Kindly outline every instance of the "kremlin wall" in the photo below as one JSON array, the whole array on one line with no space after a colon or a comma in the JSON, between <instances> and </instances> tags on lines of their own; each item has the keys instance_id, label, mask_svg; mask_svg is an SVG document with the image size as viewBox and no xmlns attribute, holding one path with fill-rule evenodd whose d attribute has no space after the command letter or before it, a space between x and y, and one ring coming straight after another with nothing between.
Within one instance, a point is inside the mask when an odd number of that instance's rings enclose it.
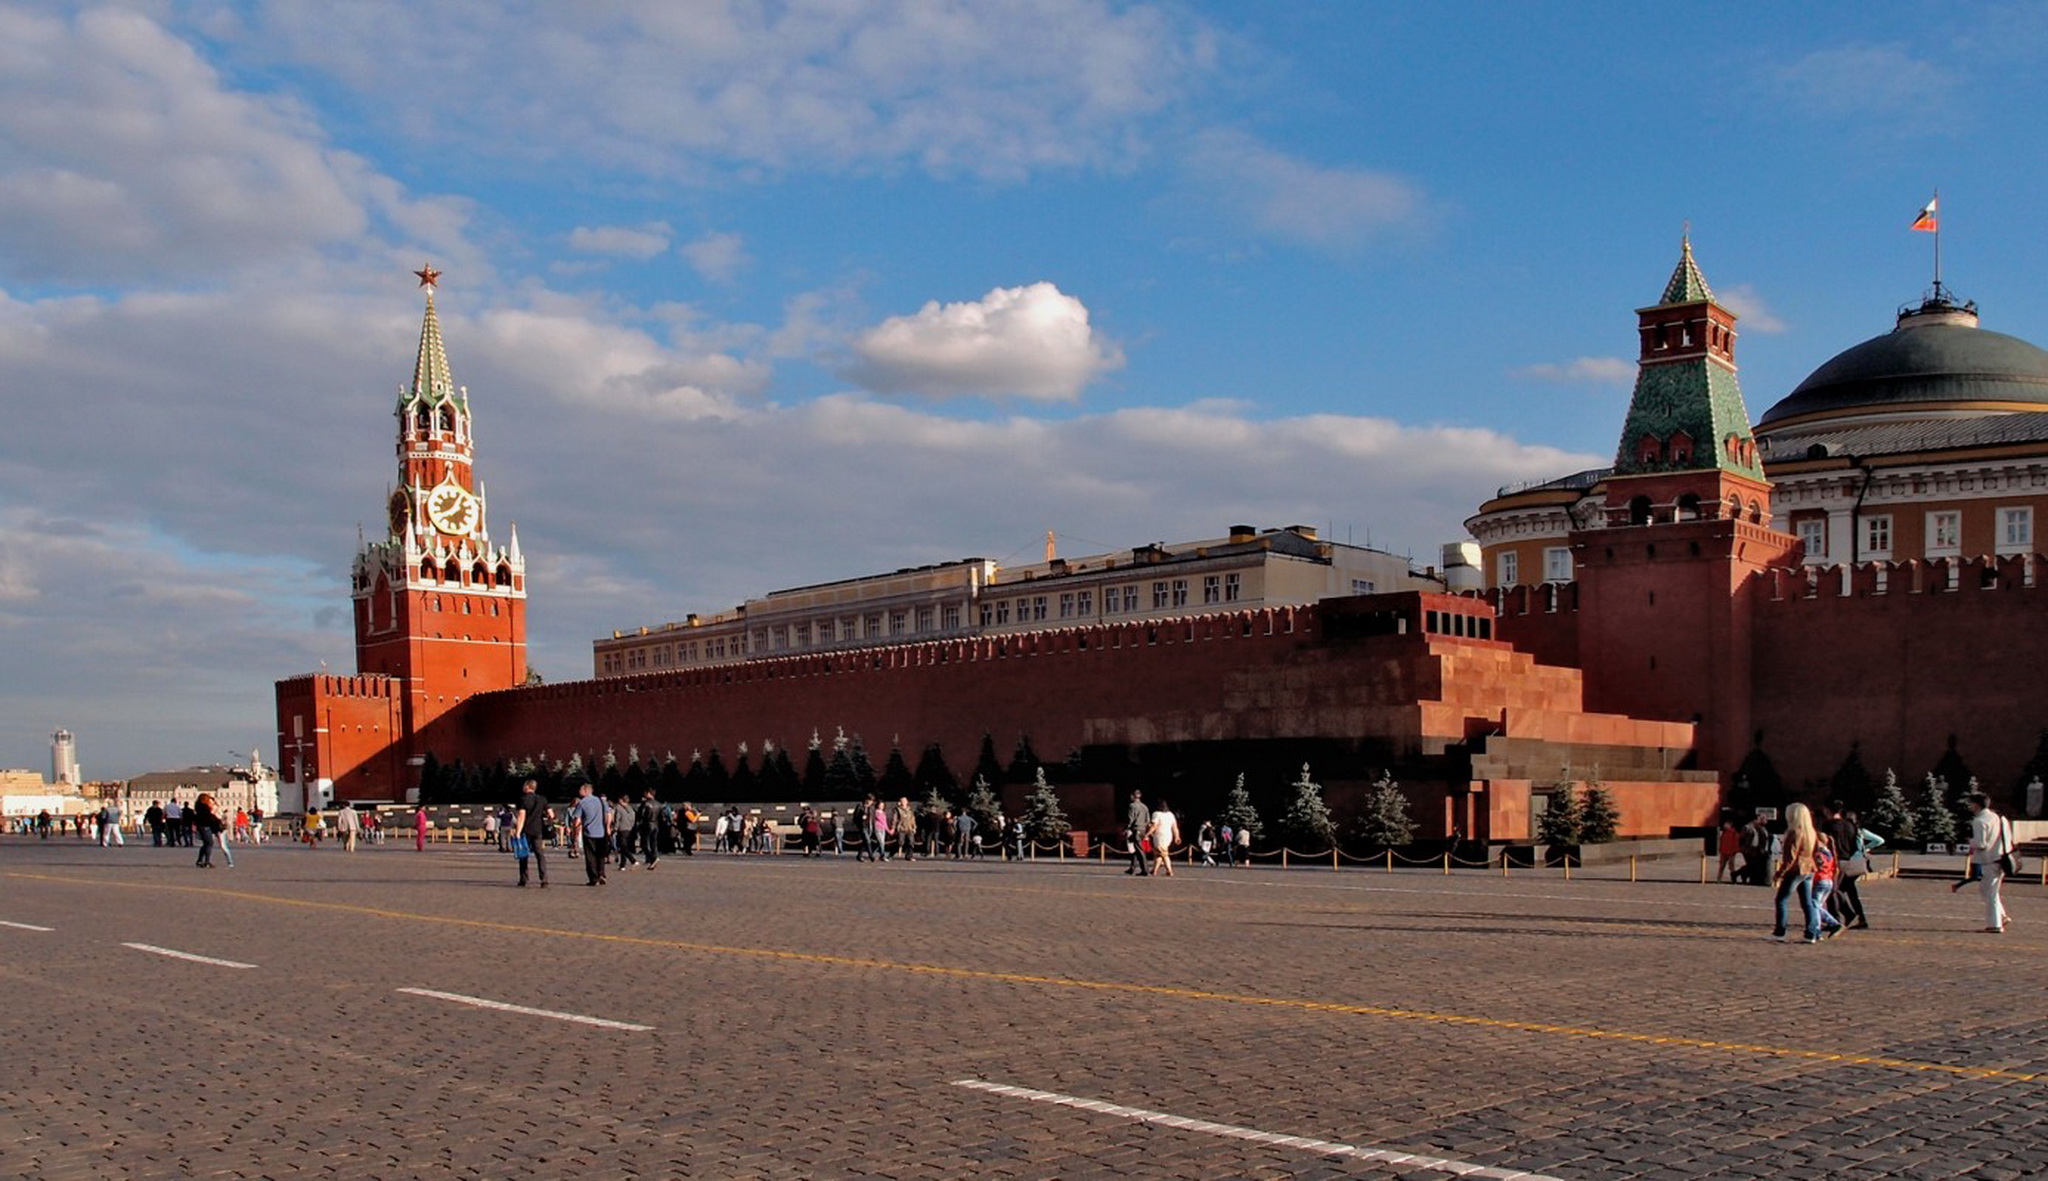
<instances>
[{"instance_id":1,"label":"kremlin wall","mask_svg":"<svg viewBox=\"0 0 2048 1181\"><path fill-rule=\"evenodd\" d=\"M1659 301L1639 310L1640 373L1613 467L1501 493L1471 520L1480 567L1341 579L1343 555L1300 531L1233 532L1224 543L1153 555L1186 563L1194 586L1258 587L1276 544L1303 570L1324 563L1311 601L1283 602L1276 588L1241 606L1154 584L1151 611L1123 619L1040 614L977 629L975 601L933 599L931 618L946 635L918 636L922 615L849 608L849 630L764 632L719 615L721 664L646 668L629 633L596 642L596 680L525 685L524 563L517 546L491 547L468 445L466 392L452 385L429 290L419 358L398 405L401 469L388 540L366 543L355 565L359 676L301 676L278 682L279 757L287 798L403 800L426 758L474 765L576 755L593 767L611 750L697 754L771 741L786 748L840 730L862 736L876 763L888 743L912 760L932 744L968 778L979 744L1029 738L1081 827L1107 827L1126 788L1169 795L1183 814L1207 815L1240 772L1264 809L1308 762L1341 822L1383 772L1401 783L1423 836L1523 842L1556 786L1598 780L1614 794L1624 835L1660 836L1712 826L1723 803L1774 804L1748 777L1768 762L1791 796L1814 795L1854 748L1874 775L1894 767L1909 785L1951 751L1999 797L2013 798L2048 715L2037 672L2048 667L2048 619L2029 501L2048 494L2048 352L2038 382L1965 380L1962 392L1997 387L1994 401L1973 405L1922 373L1909 398L1892 391L1880 414L1838 389L1803 400L1787 439L1802 473L1798 515L1776 518L1770 439L1754 432L1734 376L1735 318L1713 298L1687 243ZM1958 448L2000 447L1998 475L1969 474L1985 505L1929 502L1928 541L2005 533L2001 554L1906 555L1833 563L1813 551L1903 537L1907 499L1894 490L1881 531L1837 485L1872 475L1874 418L1899 462L1952 493ZM1940 324L1947 356L1971 348L1975 322L1939 290L1900 330ZM1864 445L1856 455L1827 439L1830 406ZM1032 590L989 566L967 586ZM659 638L678 662L697 619ZM826 634L829 650L783 651Z\"/></svg>"}]
</instances>

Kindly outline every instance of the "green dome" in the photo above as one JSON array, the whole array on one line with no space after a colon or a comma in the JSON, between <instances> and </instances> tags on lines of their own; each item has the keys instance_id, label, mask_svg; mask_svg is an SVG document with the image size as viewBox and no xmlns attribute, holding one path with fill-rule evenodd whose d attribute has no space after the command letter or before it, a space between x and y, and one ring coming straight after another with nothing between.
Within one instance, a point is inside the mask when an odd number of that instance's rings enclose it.
<instances>
[{"instance_id":1,"label":"green dome","mask_svg":"<svg viewBox=\"0 0 2048 1181\"><path fill-rule=\"evenodd\" d=\"M1974 308L1932 303L1901 314L1897 329L1857 345L1827 361L1762 416L1760 427L1811 416L1883 415L1888 408L1913 406L1925 411L1930 404L2001 403L2008 412L2014 403L2031 404L2048 411L2048 352L2022 339L1977 327Z\"/></svg>"}]
</instances>

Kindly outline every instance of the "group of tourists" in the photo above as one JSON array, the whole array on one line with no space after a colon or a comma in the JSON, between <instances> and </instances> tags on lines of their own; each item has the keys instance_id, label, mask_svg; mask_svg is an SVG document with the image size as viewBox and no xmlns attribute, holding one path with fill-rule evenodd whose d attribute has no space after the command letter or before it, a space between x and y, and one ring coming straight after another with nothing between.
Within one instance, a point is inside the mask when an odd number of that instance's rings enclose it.
<instances>
[{"instance_id":1,"label":"group of tourists","mask_svg":"<svg viewBox=\"0 0 2048 1181\"><path fill-rule=\"evenodd\" d=\"M1761 815L1731 840L1732 821L1724 823L1721 841L1721 870L1731 870L1731 853L1744 859L1733 880L1758 882L1763 865L1773 864L1768 881L1775 885L1773 941L1787 941L1790 904L1796 900L1804 923L1800 942L1813 945L1848 930L1869 928L1868 915L1859 888L1859 879L1870 871L1870 853L1884 842L1880 836L1860 827L1857 814L1837 801L1829 803L1819 823L1808 806L1797 802L1786 808L1784 833L1774 836ZM1984 933L2003 934L2009 920L2001 899L2002 880L2016 870L2016 847L2010 822L1993 811L1985 793L1973 792L1964 800L1972 816L1968 877L1951 887L1955 891L1974 881L1979 885L1985 908Z\"/></svg>"},{"instance_id":2,"label":"group of tourists","mask_svg":"<svg viewBox=\"0 0 2048 1181\"><path fill-rule=\"evenodd\" d=\"M1147 807L1141 791L1135 789L1130 793L1123 834L1130 863L1124 873L1137 876L1173 876L1172 854L1188 846L1181 819L1171 809L1166 799L1160 797L1157 808ZM1205 867L1249 867L1251 859L1251 834L1248 828L1211 820L1202 822L1192 842Z\"/></svg>"}]
</instances>

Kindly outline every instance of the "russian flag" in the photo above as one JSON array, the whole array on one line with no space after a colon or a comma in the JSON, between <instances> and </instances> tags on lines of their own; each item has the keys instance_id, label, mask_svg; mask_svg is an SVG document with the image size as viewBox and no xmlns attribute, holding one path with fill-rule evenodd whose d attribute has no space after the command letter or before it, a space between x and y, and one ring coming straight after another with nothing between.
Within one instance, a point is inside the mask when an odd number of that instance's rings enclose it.
<instances>
[{"instance_id":1,"label":"russian flag","mask_svg":"<svg viewBox=\"0 0 2048 1181\"><path fill-rule=\"evenodd\" d=\"M1910 228L1915 231L1923 231L1934 232L1938 231L1937 207L1938 198L1931 198L1919 213Z\"/></svg>"}]
</instances>

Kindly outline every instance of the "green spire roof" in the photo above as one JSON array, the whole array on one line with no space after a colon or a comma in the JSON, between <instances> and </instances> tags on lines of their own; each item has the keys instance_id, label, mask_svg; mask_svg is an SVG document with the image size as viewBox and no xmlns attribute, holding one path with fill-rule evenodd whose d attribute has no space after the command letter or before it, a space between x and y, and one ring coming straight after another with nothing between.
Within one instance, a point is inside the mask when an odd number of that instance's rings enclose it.
<instances>
[{"instance_id":1,"label":"green spire roof","mask_svg":"<svg viewBox=\"0 0 2048 1181\"><path fill-rule=\"evenodd\" d=\"M1665 288L1658 306L1713 301L1714 296L1693 258L1688 236L1682 238L1682 253L1681 258Z\"/></svg>"},{"instance_id":2,"label":"green spire roof","mask_svg":"<svg viewBox=\"0 0 2048 1181\"><path fill-rule=\"evenodd\" d=\"M431 286L428 291L424 318L413 380L406 397L424 399L432 404L459 397L459 393L454 384L441 337Z\"/></svg>"},{"instance_id":3,"label":"green spire roof","mask_svg":"<svg viewBox=\"0 0 2048 1181\"><path fill-rule=\"evenodd\" d=\"M1732 362L1713 355L1705 341L1695 337L1696 345L1667 361L1646 356L1640 367L1617 451L1615 471L1622 475L1683 471L1723 470L1763 480L1762 462ZM1702 331L1712 318L1707 311L1676 311L1686 305L1708 304L1719 307L1691 254L1689 239L1683 242L1680 260L1658 304L1640 312L1644 325L1697 325Z\"/></svg>"}]
</instances>

